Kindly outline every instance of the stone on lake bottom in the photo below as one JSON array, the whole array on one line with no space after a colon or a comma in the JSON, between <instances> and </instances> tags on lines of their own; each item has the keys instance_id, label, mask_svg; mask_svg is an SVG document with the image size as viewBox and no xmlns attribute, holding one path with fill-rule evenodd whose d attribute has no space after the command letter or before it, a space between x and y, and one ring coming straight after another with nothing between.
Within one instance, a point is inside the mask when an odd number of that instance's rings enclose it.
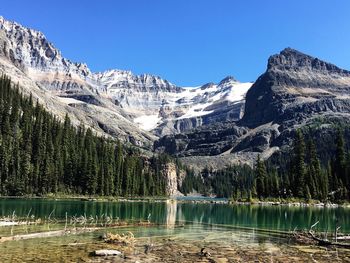
<instances>
[{"instance_id":1,"label":"stone on lake bottom","mask_svg":"<svg viewBox=\"0 0 350 263\"><path fill-rule=\"evenodd\" d=\"M102 250L96 250L94 253L95 256L118 256L122 254L120 251L116 250L104 249L100 249Z\"/></svg>"}]
</instances>

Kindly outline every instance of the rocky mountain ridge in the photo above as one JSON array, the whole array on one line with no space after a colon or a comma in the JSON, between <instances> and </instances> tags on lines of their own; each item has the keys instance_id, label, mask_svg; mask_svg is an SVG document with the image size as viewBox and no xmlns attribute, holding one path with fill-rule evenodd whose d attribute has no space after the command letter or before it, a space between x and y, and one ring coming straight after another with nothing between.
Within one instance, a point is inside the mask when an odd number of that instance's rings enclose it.
<instances>
[{"instance_id":1,"label":"rocky mountain ridge","mask_svg":"<svg viewBox=\"0 0 350 263\"><path fill-rule=\"evenodd\" d=\"M269 58L266 72L260 76L248 91L246 97L244 115L239 121L224 122L220 125L209 125L177 135L169 135L162 138L155 143L155 150L168 152L177 155L189 164L196 164L200 167L210 164L209 160L216 160L212 165L217 167L239 162L253 163L258 154L267 159L274 153L288 149L296 129L306 127L315 123L322 123L322 132L333 133L331 123L348 123L350 118L350 72L339 68L334 65L287 47L278 54L274 55Z\"/></svg>"},{"instance_id":2,"label":"rocky mountain ridge","mask_svg":"<svg viewBox=\"0 0 350 263\"><path fill-rule=\"evenodd\" d=\"M185 163L202 168L209 165L218 168L237 162L252 163L259 154L266 159L275 153L288 148L295 130L322 120L324 130L330 121L348 122L350 115L350 72L331 64L293 49L287 48L269 58L266 71L253 83L241 83L229 76L218 83L208 83L198 87L180 87L160 77L148 74L136 75L129 71L119 70L110 70L99 73L92 73L86 64L70 62L38 31L30 29L0 17L0 71L10 76L14 82L19 83L25 93L30 93L52 112L61 118L67 113L76 125L83 124L101 134L115 137L141 147L159 152L166 152L182 159Z\"/></svg>"},{"instance_id":3,"label":"rocky mountain ridge","mask_svg":"<svg viewBox=\"0 0 350 263\"><path fill-rule=\"evenodd\" d=\"M299 114L312 114L317 112L328 111L336 112L341 111L342 104L347 102L350 97L350 72L339 68L332 64L320 60L287 47L279 54L270 57L268 63L266 72L261 76L257 80L247 94L245 114L241 124L253 127L272 121L280 123L295 119ZM343 108L347 111L347 107Z\"/></svg>"},{"instance_id":4,"label":"rocky mountain ridge","mask_svg":"<svg viewBox=\"0 0 350 263\"><path fill-rule=\"evenodd\" d=\"M107 134L132 143L136 145L149 148L157 137L167 134L176 133L216 121L227 120L238 120L242 115L245 93L252 83L240 83L232 78L227 78L218 84L208 84L195 88L187 88L179 87L157 76L147 74L135 75L129 71L117 70L110 70L100 73L92 73L85 63L75 63L63 57L60 51L46 39L43 33L23 26L0 17L0 71L9 75L24 88L26 93L31 93L53 112L62 118L67 112L77 126L80 122L102 134Z\"/></svg>"}]
</instances>

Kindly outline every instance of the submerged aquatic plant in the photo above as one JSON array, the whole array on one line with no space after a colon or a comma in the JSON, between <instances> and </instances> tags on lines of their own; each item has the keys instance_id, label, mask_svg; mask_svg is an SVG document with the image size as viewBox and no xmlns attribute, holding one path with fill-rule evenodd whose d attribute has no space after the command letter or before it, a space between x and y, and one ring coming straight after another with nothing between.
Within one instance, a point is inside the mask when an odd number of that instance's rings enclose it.
<instances>
[{"instance_id":1,"label":"submerged aquatic plant","mask_svg":"<svg viewBox=\"0 0 350 263\"><path fill-rule=\"evenodd\" d=\"M117 234L107 233L104 239L105 242L110 243L119 244L127 246L133 246L135 241L135 238L132 232L128 231L127 233Z\"/></svg>"}]
</instances>

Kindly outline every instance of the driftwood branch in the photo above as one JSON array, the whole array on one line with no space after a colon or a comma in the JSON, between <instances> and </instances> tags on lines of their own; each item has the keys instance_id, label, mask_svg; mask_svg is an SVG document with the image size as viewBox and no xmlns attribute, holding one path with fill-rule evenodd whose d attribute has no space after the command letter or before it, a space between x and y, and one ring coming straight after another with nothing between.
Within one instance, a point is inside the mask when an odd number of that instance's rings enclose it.
<instances>
[{"instance_id":1,"label":"driftwood branch","mask_svg":"<svg viewBox=\"0 0 350 263\"><path fill-rule=\"evenodd\" d=\"M0 243L8 241L22 240L27 239L41 238L50 237L54 237L63 236L69 234L76 234L88 232L92 232L101 229L101 228L96 227L94 228L89 228L79 229L75 228L67 230L61 230L53 231L41 232L37 233L23 234L6 237L0 237Z\"/></svg>"},{"instance_id":2,"label":"driftwood branch","mask_svg":"<svg viewBox=\"0 0 350 263\"><path fill-rule=\"evenodd\" d=\"M319 221L315 222L310 228L310 231L320 222Z\"/></svg>"},{"instance_id":3,"label":"driftwood branch","mask_svg":"<svg viewBox=\"0 0 350 263\"><path fill-rule=\"evenodd\" d=\"M308 233L310 237L314 240L318 242L319 245L324 246L335 246L339 247L348 248L350 249L350 244L337 242L333 242L323 239L319 238L314 235L312 231L309 231Z\"/></svg>"}]
</instances>

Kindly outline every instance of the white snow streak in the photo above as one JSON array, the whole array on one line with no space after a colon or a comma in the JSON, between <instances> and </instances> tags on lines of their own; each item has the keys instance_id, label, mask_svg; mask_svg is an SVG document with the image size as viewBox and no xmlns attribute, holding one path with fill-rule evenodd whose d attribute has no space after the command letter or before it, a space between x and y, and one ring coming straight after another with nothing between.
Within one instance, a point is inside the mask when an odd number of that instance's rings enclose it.
<instances>
[{"instance_id":1,"label":"white snow streak","mask_svg":"<svg viewBox=\"0 0 350 263\"><path fill-rule=\"evenodd\" d=\"M161 119L158 115L144 115L139 117L138 117L134 119L134 123L138 124L140 128L146 131L150 131L155 128L157 127L158 123Z\"/></svg>"}]
</instances>

